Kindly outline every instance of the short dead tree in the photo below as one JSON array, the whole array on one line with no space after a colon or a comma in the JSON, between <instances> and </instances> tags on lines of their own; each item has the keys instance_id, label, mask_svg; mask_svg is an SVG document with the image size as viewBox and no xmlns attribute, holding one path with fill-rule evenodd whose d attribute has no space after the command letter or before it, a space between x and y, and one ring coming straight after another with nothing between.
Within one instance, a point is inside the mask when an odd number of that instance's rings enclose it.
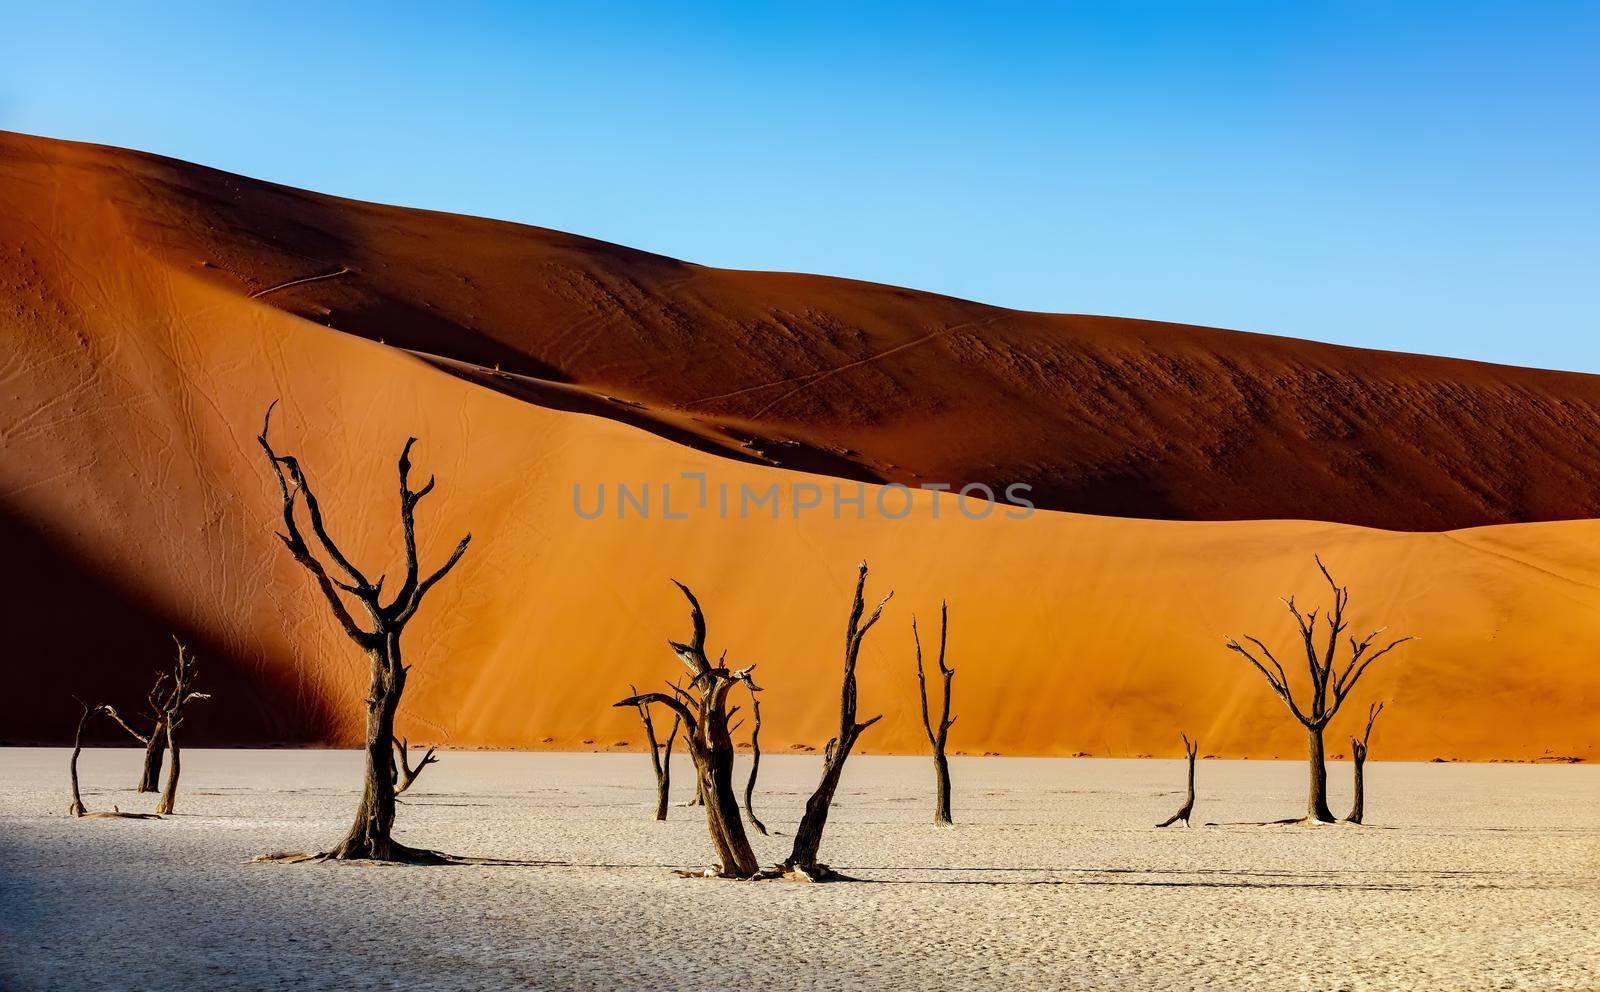
<instances>
[{"instance_id":1,"label":"short dead tree","mask_svg":"<svg viewBox=\"0 0 1600 992\"><path fill-rule=\"evenodd\" d=\"M271 409L270 405L258 440L268 459L282 499L282 541L294 559L311 574L339 625L369 659L370 685L366 700L364 787L350 831L331 851L315 855L272 855L272 860L366 860L428 864L448 863L455 860L438 852L409 848L391 839L395 811L394 722L410 667L402 661L401 636L427 593L462 559L472 537L466 534L441 566L424 577L419 570L414 517L415 505L435 487L434 477L416 491L409 486L410 452L417 438L408 438L398 458L400 516L404 545L405 573L399 588L387 603L382 601L384 576L372 581L346 557L327 532L319 503L296 456L276 454L268 439ZM296 514L301 502L320 551L332 562L333 575L304 538ZM369 627L360 626L342 596L352 597L369 619Z\"/></svg>"},{"instance_id":2,"label":"short dead tree","mask_svg":"<svg viewBox=\"0 0 1600 992\"><path fill-rule=\"evenodd\" d=\"M1244 657L1260 672L1297 721L1306 729L1308 744L1309 783L1306 821L1336 822L1327 804L1324 730L1371 664L1414 637L1400 637L1375 650L1374 646L1386 628L1380 628L1358 642L1353 636L1348 638L1348 659L1339 664L1340 640L1348 626L1346 614L1350 596L1348 588L1337 584L1318 556L1316 564L1332 590L1333 601L1326 618L1320 617L1318 609L1303 614L1292 597L1283 600L1298 628L1306 658L1311 693L1304 703L1296 700L1284 667L1260 639L1245 635L1253 650L1231 637L1225 640L1226 647ZM1319 644L1318 622L1325 619L1326 631Z\"/></svg>"},{"instance_id":3,"label":"short dead tree","mask_svg":"<svg viewBox=\"0 0 1600 992\"><path fill-rule=\"evenodd\" d=\"M845 634L843 678L841 688L840 724L836 735L826 746L821 780L808 802L796 833L790 857L783 866L786 873L812 880L824 879L831 874L829 867L817 860L829 811L847 759L862 732L881 719L881 714L857 723L857 661L864 637L877 622L893 593L884 597L863 624L864 590L868 574L868 564L864 561L858 566L858 580Z\"/></svg>"},{"instance_id":4,"label":"short dead tree","mask_svg":"<svg viewBox=\"0 0 1600 992\"><path fill-rule=\"evenodd\" d=\"M93 705L77 700L81 708L81 713L74 736L74 745L69 762L69 769L71 792L71 801L69 805L69 814L74 817L83 817L87 812L81 798L78 771L78 762L82 748L82 737L86 727L93 716L106 710L105 705Z\"/></svg>"},{"instance_id":5,"label":"short dead tree","mask_svg":"<svg viewBox=\"0 0 1600 992\"><path fill-rule=\"evenodd\" d=\"M1195 769L1198 746L1198 740L1190 741L1185 733L1181 733L1187 757L1187 797L1181 808L1169 818L1161 823L1157 824L1157 828L1166 828L1181 820L1187 829L1190 825L1190 820L1195 804Z\"/></svg>"},{"instance_id":6,"label":"short dead tree","mask_svg":"<svg viewBox=\"0 0 1600 992\"><path fill-rule=\"evenodd\" d=\"M167 744L168 766L166 781L156 810L156 814L167 815L174 812L180 772L180 754L177 737L177 730L184 720L186 706L193 701L210 699L210 694L193 691L193 683L197 673L195 660L182 643L174 639L178 650L171 681L172 688L167 698L167 704L161 719Z\"/></svg>"},{"instance_id":7,"label":"short dead tree","mask_svg":"<svg viewBox=\"0 0 1600 992\"><path fill-rule=\"evenodd\" d=\"M939 826L951 826L951 788L948 761L946 751L948 733L956 718L950 715L954 669L946 664L948 613L947 603L941 601L941 627L937 660L943 681L942 698L942 711L937 730L931 720L921 644L915 615L911 623L914 641L922 718L926 733L931 745L936 776L936 805L933 822Z\"/></svg>"},{"instance_id":8,"label":"short dead tree","mask_svg":"<svg viewBox=\"0 0 1600 992\"><path fill-rule=\"evenodd\" d=\"M90 720L96 715L109 712L110 708L102 704L89 704L77 699L82 711L74 734L74 745L69 762L71 797L68 814L75 818L107 818L152 819L160 818L153 814L123 813L114 807L113 812L92 812L87 810L81 798L78 770L78 762L82 748L82 736Z\"/></svg>"},{"instance_id":9,"label":"short dead tree","mask_svg":"<svg viewBox=\"0 0 1600 992\"><path fill-rule=\"evenodd\" d=\"M753 724L751 735L752 765L745 785L744 796L744 808L746 816L752 826L763 835L767 835L768 831L764 824L753 811L753 793L756 786L761 760L759 737L761 726L760 704L757 687L752 683L748 683L751 703Z\"/></svg>"},{"instance_id":10,"label":"short dead tree","mask_svg":"<svg viewBox=\"0 0 1600 992\"><path fill-rule=\"evenodd\" d=\"M1354 769L1354 799L1350 814L1346 817L1346 821L1355 824L1363 824L1364 810L1364 767L1368 754L1370 736L1375 720L1384 708L1384 703L1375 703L1369 709L1369 715L1363 735L1360 739L1351 738L1352 754Z\"/></svg>"},{"instance_id":11,"label":"short dead tree","mask_svg":"<svg viewBox=\"0 0 1600 992\"><path fill-rule=\"evenodd\" d=\"M172 700L169 674L164 672L159 675L147 695L147 708L150 725L148 730L142 731L112 707L107 709L107 714L131 736L146 748L137 791L153 793L161 789L161 775L167 742L165 713Z\"/></svg>"},{"instance_id":12,"label":"short dead tree","mask_svg":"<svg viewBox=\"0 0 1600 992\"><path fill-rule=\"evenodd\" d=\"M673 748L681 725L681 717L674 712L673 723L667 739L663 742L658 738L648 703L640 702L637 708L644 726L657 786L657 802L655 816L656 821L665 821L668 815L670 783L670 765ZM639 696L636 686L630 683L630 691L635 697Z\"/></svg>"},{"instance_id":13,"label":"short dead tree","mask_svg":"<svg viewBox=\"0 0 1600 992\"><path fill-rule=\"evenodd\" d=\"M395 785L394 791L397 796L407 791L426 766L437 762L434 747L429 747L415 766L409 763L409 745L407 739L402 737L394 737L392 743L395 753L394 781Z\"/></svg>"},{"instance_id":14,"label":"short dead tree","mask_svg":"<svg viewBox=\"0 0 1600 992\"><path fill-rule=\"evenodd\" d=\"M684 741L693 762L706 814L708 830L717 860L713 876L748 879L760 876L761 869L745 832L733 786L735 748L730 732L728 694L737 683L751 684L753 666L731 671L726 664L726 654L713 666L706 653L707 625L700 603L687 585L673 581L689 603L692 635L687 643L668 641L671 650L688 671L689 680L685 686L670 684L668 692L637 693L614 704L617 708L661 705L672 711L682 723Z\"/></svg>"}]
</instances>

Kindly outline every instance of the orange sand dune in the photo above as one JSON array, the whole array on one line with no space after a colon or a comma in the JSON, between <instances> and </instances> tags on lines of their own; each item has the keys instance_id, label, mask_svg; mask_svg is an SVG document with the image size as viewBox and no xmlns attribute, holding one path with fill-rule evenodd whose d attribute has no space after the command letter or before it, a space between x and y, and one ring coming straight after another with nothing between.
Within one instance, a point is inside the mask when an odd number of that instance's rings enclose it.
<instances>
[{"instance_id":1,"label":"orange sand dune","mask_svg":"<svg viewBox=\"0 0 1600 992\"><path fill-rule=\"evenodd\" d=\"M873 562L872 591L897 593L862 657L863 711L888 714L862 741L869 752L921 750L908 621L951 599L958 699L953 746L967 752L1171 754L1180 727L1202 738L1202 754L1297 756L1301 739L1259 677L1221 649L1223 633L1251 631L1292 647L1278 594L1319 592L1310 554L1319 551L1355 589L1354 620L1424 637L1368 679L1333 740L1373 698L1392 701L1375 737L1375 758L1594 758L1600 674L1591 654L1600 626L1600 524L1557 522L1407 534L1331 523L1150 521L1049 512L971 521L925 492L901 521L782 508L740 520L691 506L697 472L712 486L846 486L836 478L719 457L710 438L735 407L673 408L663 396L735 391L748 378L882 350L884 338L977 312L995 320L832 375L764 414L739 406L773 436L846 437L865 466L875 450L927 454L930 478L970 464L987 429L1003 468L1025 450L1043 473L1094 461L1078 444L1118 447L1143 476L1078 475L1075 492L1139 500L1158 472L1236 472L1160 483L1184 516L1232 493L1344 505L1355 518L1397 502L1457 514L1468 489L1509 517L1580 512L1588 492L1561 492L1591 464L1576 427L1591 422L1595 380L1126 322L1012 314L901 291L805 277L715 272L527 228L340 203L123 152L9 137L0 142L0 322L7 346L0 369L0 524L14 559L6 573L4 630L14 700L0 716L0 739L61 741L71 730L71 692L132 704L178 631L198 643L214 698L192 716L194 741L350 743L358 737L363 663L273 535L276 495L254 437L267 402L282 397L276 443L303 456L340 540L371 571L394 570L398 532L393 461L407 434L418 434L417 469L440 477L418 514L423 555L436 562L467 529L476 537L465 561L430 597L406 638L414 675L400 722L410 736L460 746L610 747L642 740L634 717L608 706L627 689L676 674L664 639L684 634L686 612L667 578L690 581L708 608L712 646L758 668L769 749L826 740L854 562ZM1024 342L1104 373L1069 409L1102 417L1064 432L1057 418L1004 434L998 425L1065 402L1066 381L1018 357ZM1194 440L1239 398L1186 407L1199 367L1223 361L1255 383L1231 448ZM587 325L560 316L600 298L552 291L582 258L591 275L649 263L660 271ZM726 289L738 314L762 293L811 304L792 334L706 317ZM599 484L651 485L655 519L606 514L584 521L573 510L575 484L591 509ZM1331 467L1304 452L1362 450L1373 437L1432 451L1441 431L1456 431L1462 447L1394 475L1399 446ZM360 272L255 297L244 291L297 251L301 272L346 264ZM412 305L456 306L478 292L479 332L420 320ZM1306 404L1314 385L1352 408L1336 428ZM303 317L312 286L340 292L326 326ZM1404 404L1444 396L1469 422ZM1159 462L1136 457L1141 432L1165 438ZM661 484L687 519L660 519ZM813 353L822 325L838 320L836 343ZM525 375L495 389L494 362ZM972 420L979 396L1000 412ZM871 311L878 330L844 324ZM459 275L480 288L444 292ZM503 260L471 275L469 259Z\"/></svg>"},{"instance_id":2,"label":"orange sand dune","mask_svg":"<svg viewBox=\"0 0 1600 992\"><path fill-rule=\"evenodd\" d=\"M82 224L90 202L109 210L119 260L134 255L316 323L414 351L482 384L547 405L603 414L700 447L753 461L871 481L1032 484L1038 506L1087 513L1170 519L1319 519L1413 531L1600 516L1591 468L1600 460L1600 378L1344 348L1266 336L1114 318L1021 313L898 288L814 276L718 270L540 228L334 199L144 154L0 134L0 181L7 199L7 244L33 239L58 224ZM10 279L27 282L30 262L20 254L3 263Z\"/></svg>"}]
</instances>

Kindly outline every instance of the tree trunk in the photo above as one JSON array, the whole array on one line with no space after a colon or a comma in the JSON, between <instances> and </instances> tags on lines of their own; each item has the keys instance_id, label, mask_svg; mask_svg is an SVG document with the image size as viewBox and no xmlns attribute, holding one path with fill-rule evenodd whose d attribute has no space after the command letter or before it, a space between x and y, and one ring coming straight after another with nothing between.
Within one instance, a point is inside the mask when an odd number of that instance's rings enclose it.
<instances>
[{"instance_id":1,"label":"tree trunk","mask_svg":"<svg viewBox=\"0 0 1600 992\"><path fill-rule=\"evenodd\" d=\"M1187 763L1187 791L1185 801L1178 811L1166 820L1156 825L1159 828L1166 828L1181 820L1188 828L1196 799L1195 790L1195 764L1198 748L1198 739L1190 741L1185 733L1180 733L1185 747Z\"/></svg>"},{"instance_id":2,"label":"tree trunk","mask_svg":"<svg viewBox=\"0 0 1600 992\"><path fill-rule=\"evenodd\" d=\"M1348 822L1358 824L1363 823L1364 809L1364 781L1365 747L1352 739L1353 749L1354 775L1354 799L1351 811L1347 818Z\"/></svg>"},{"instance_id":3,"label":"tree trunk","mask_svg":"<svg viewBox=\"0 0 1600 992\"><path fill-rule=\"evenodd\" d=\"M157 722L151 733L147 744L141 776L137 789L140 793L153 793L161 790L161 776L164 753L167 747L167 738L165 720Z\"/></svg>"},{"instance_id":4,"label":"tree trunk","mask_svg":"<svg viewBox=\"0 0 1600 992\"><path fill-rule=\"evenodd\" d=\"M697 775L705 801L708 830L717 854L719 871L722 875L749 878L760 873L760 866L743 829L740 810L733 786L733 746L728 740L726 747L714 746L708 760L696 761Z\"/></svg>"},{"instance_id":5,"label":"tree trunk","mask_svg":"<svg viewBox=\"0 0 1600 992\"><path fill-rule=\"evenodd\" d=\"M174 812L177 787L180 773L180 752L175 739L173 724L169 721L164 724L164 736L167 742L167 749L170 753L166 783L156 810L157 815L168 815Z\"/></svg>"},{"instance_id":6,"label":"tree trunk","mask_svg":"<svg viewBox=\"0 0 1600 992\"><path fill-rule=\"evenodd\" d=\"M69 806L69 814L74 817L84 817L86 809L81 799L78 771L78 762L82 747L81 741L84 730L91 717L99 708L83 704L83 711L75 735L73 748L69 764L71 787L71 802Z\"/></svg>"},{"instance_id":7,"label":"tree trunk","mask_svg":"<svg viewBox=\"0 0 1600 992\"><path fill-rule=\"evenodd\" d=\"M943 749L934 753L934 765L936 773L936 807L934 819L937 826L953 826L951 814L951 786L948 761Z\"/></svg>"},{"instance_id":8,"label":"tree trunk","mask_svg":"<svg viewBox=\"0 0 1600 992\"><path fill-rule=\"evenodd\" d=\"M669 801L670 771L664 768L662 773L658 777L658 803L655 816L656 821L664 821L668 819Z\"/></svg>"},{"instance_id":9,"label":"tree trunk","mask_svg":"<svg viewBox=\"0 0 1600 992\"><path fill-rule=\"evenodd\" d=\"M382 646L369 652L372 674L367 705L365 782L353 825L345 837L329 854L334 859L396 860L405 851L391 840L391 832L395 811L393 752L394 720L405 682L405 672L398 655L398 635L388 635Z\"/></svg>"},{"instance_id":10,"label":"tree trunk","mask_svg":"<svg viewBox=\"0 0 1600 992\"><path fill-rule=\"evenodd\" d=\"M837 744L835 749L843 753L835 755L830 750L822 779L807 803L804 815L796 832L791 855L787 863L789 867L810 869L816 866L825 827L835 792L841 776L850 745Z\"/></svg>"},{"instance_id":11,"label":"tree trunk","mask_svg":"<svg viewBox=\"0 0 1600 992\"><path fill-rule=\"evenodd\" d=\"M1330 823L1335 821L1326 800L1326 768L1322 725L1318 725L1307 729L1308 746L1309 786L1306 819L1318 822Z\"/></svg>"}]
</instances>

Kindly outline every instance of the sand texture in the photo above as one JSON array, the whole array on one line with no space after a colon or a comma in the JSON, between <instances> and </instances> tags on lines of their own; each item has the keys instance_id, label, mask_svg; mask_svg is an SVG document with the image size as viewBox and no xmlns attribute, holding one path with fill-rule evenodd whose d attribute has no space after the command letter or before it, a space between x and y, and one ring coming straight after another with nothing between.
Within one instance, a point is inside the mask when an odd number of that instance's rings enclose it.
<instances>
[{"instance_id":1,"label":"sand texture","mask_svg":"<svg viewBox=\"0 0 1600 992\"><path fill-rule=\"evenodd\" d=\"M666 824L653 823L653 779L643 756L447 753L404 798L397 835L412 843L544 864L440 868L245 864L256 853L330 843L347 825L360 769L353 751L186 751L180 815L160 821L66 819L65 751L0 751L0 987L19 992L145 988L369 990L386 989L1020 989L1590 989L1600 986L1600 771L1594 768L1370 763L1367 826L1151 828L1176 805L1183 770L1177 761L956 759L954 831L931 827L930 765L914 758L852 758L822 855L860 882L817 885L677 880L670 869L701 865L710 852L699 811L674 807ZM1293 815L1301 808L1302 764L1203 761L1196 820L1253 820ZM819 766L815 758L776 757L758 795L759 811L776 830L791 831ZM89 806L144 810L155 799L119 789L136 777L136 752L89 750L82 761ZM789 837L754 837L764 860L786 855ZM1333 766L1335 807L1348 804L1348 765Z\"/></svg>"}]
</instances>

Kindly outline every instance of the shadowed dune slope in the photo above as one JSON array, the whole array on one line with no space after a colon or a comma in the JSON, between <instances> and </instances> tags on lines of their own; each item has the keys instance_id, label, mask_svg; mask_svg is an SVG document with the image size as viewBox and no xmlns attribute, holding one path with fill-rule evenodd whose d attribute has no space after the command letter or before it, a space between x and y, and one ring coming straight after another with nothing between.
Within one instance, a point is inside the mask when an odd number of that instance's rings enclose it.
<instances>
[{"instance_id":1,"label":"shadowed dune slope","mask_svg":"<svg viewBox=\"0 0 1600 992\"><path fill-rule=\"evenodd\" d=\"M847 478L907 483L1029 483L1040 507L1106 515L1190 520L1316 519L1412 531L1600 516L1600 494L1589 480L1600 453L1600 378L1337 347L1274 337L1116 318L1021 313L905 289L807 275L719 270L535 227L334 199L144 154L0 134L0 182L7 200L5 278L25 289L31 262L17 248L59 224L83 224L88 203L106 210L119 258L136 254L220 289L333 328L405 348L484 385L555 408L596 412L720 454Z\"/></svg>"},{"instance_id":2,"label":"shadowed dune slope","mask_svg":"<svg viewBox=\"0 0 1600 992\"><path fill-rule=\"evenodd\" d=\"M6 137L0 148L0 518L15 554L2 579L12 703L0 711L0 740L64 741L72 729L71 691L125 705L170 653L166 630L195 639L214 698L192 730L195 743L354 742L360 735L363 661L274 536L277 494L254 438L267 403L282 398L274 441L303 458L338 538L370 574L397 571L396 455L413 433L417 471L440 479L417 513L424 564L440 561L464 530L476 535L466 559L426 601L404 645L414 667L400 726L412 738L461 746L638 747L637 719L609 702L677 673L665 639L685 636L688 616L668 577L691 582L709 611L712 648L759 669L767 747L822 746L836 717L840 645L855 561L873 562L872 593L897 592L862 656L862 714L886 713L861 742L866 751L922 751L908 619L951 599L958 720L951 747L965 752L1175 754L1179 729L1201 737L1203 754L1297 756L1303 741L1259 676L1220 648L1223 634L1253 632L1292 652L1291 631L1278 594L1321 595L1310 554L1319 551L1354 588L1353 621L1425 638L1369 676L1329 740L1337 753L1371 698L1391 701L1374 739L1374 758L1594 758L1600 678L1592 653L1600 625L1600 524L1577 520L1412 534L1317 522L1143 520L1053 512L970 521L924 492L904 520L793 510L788 486L846 487L834 477L724 458L715 437L736 407L776 435L813 429L868 459L869 444L957 459L980 450L965 404L990 403L997 461L1034 442L993 425L1014 416L1040 432L1059 467L1084 455L1059 421L1031 423L1030 413L1064 401L1067 380L992 357L1028 346L1110 362L1073 409L1104 406L1092 445L1108 447L1160 407L1168 438L1219 414L1170 400L1222 360L1297 398L1317 380L1333 391L1378 389L1387 437L1443 429L1402 401L1398 379L1358 380L1352 368L1378 369L1482 414L1458 456L1545 468L1511 473L1523 500L1552 500L1579 453L1557 430L1586 416L1590 379L1323 348L1266 338L1110 321L1028 317L889 289L800 277L722 273L510 225L338 203L131 154ZM778 365L873 352L934 312L940 325L993 320L833 376L764 413L746 397L681 409L691 395L739 389L740 375L782 378ZM1243 406L1268 440L1245 442L1207 467L1306 475L1289 437L1313 416L1264 398ZM683 474L703 473L710 488L781 486L784 505L724 519ZM756 318L765 288L813 315L782 332ZM362 272L253 297L259 283L288 277L345 265ZM652 519L617 515L615 484L651 486ZM605 312L583 290L623 274L641 288ZM1149 471L1186 471L1200 449L1175 440ZM1429 489L1426 474L1405 477L1441 514L1464 489ZM1295 444L1342 451L1371 424ZM589 510L606 485L606 513L586 521L573 510L577 485ZM1219 483L1198 479L1184 499L1220 498ZM723 320L720 286L747 308ZM476 308L427 322L427 305ZM662 519L662 485L686 519ZM908 393L922 376L946 391Z\"/></svg>"}]
</instances>

